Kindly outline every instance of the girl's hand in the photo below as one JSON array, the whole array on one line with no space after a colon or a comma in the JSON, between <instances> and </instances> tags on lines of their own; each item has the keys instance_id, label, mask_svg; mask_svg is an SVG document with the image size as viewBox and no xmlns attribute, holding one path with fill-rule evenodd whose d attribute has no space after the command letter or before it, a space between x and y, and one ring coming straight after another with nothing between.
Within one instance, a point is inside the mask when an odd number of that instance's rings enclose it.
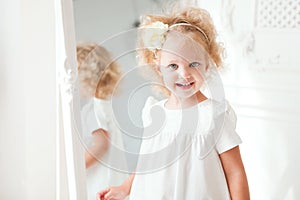
<instances>
[{"instance_id":1,"label":"girl's hand","mask_svg":"<svg viewBox=\"0 0 300 200\"><path fill-rule=\"evenodd\" d=\"M117 186L115 187L110 187L103 190L98 193L97 194L97 200L124 200L128 194L128 193L124 187L122 186Z\"/></svg>"},{"instance_id":2,"label":"girl's hand","mask_svg":"<svg viewBox=\"0 0 300 200\"><path fill-rule=\"evenodd\" d=\"M135 173L133 173L124 181L122 185L114 187L109 187L97 193L96 198L98 200L124 200L130 193L131 188L135 175Z\"/></svg>"}]
</instances>

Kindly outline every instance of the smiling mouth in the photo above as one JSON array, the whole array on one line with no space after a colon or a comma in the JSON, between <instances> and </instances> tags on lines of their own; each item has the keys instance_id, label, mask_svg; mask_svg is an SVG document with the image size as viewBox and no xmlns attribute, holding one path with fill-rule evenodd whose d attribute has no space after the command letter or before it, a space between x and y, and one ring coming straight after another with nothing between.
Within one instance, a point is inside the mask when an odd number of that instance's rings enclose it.
<instances>
[{"instance_id":1,"label":"smiling mouth","mask_svg":"<svg viewBox=\"0 0 300 200\"><path fill-rule=\"evenodd\" d=\"M194 84L194 82L190 82L188 83L176 83L176 87L177 86L183 89L187 89L191 88Z\"/></svg>"}]
</instances>

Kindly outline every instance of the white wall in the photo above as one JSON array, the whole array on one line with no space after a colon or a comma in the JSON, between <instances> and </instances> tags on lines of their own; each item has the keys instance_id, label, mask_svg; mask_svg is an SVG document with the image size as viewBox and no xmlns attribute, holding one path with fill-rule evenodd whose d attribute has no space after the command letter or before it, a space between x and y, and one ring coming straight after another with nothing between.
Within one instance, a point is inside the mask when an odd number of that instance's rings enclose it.
<instances>
[{"instance_id":1,"label":"white wall","mask_svg":"<svg viewBox=\"0 0 300 200\"><path fill-rule=\"evenodd\" d=\"M24 106L25 102L20 102L20 99L25 100L23 73L24 73L23 67L20 67L20 44L21 38L19 33L21 28L21 24L19 16L20 10L20 1L16 0L7 2L1 3L0 22L1 35L0 39L1 43L0 48L1 57L0 62L0 79L1 101L0 136L0 145L1 149L0 154L0 161L1 165L0 169L1 177L0 199L15 199L22 196L14 191L19 191L23 194L26 194L25 181L26 183L26 162L25 158L26 154L26 145L24 142L26 138L25 129L25 108ZM7 20L9 17L10 21Z\"/></svg>"},{"instance_id":2,"label":"white wall","mask_svg":"<svg viewBox=\"0 0 300 200\"><path fill-rule=\"evenodd\" d=\"M14 0L8 1L1 1L0 12L1 35L0 39L1 43L0 48L1 55L0 64L1 109L0 132L0 167L0 199L55 199L55 143L56 121L56 83L54 37L54 4L52 1Z\"/></svg>"},{"instance_id":3,"label":"white wall","mask_svg":"<svg viewBox=\"0 0 300 200\"><path fill-rule=\"evenodd\" d=\"M227 47L228 57L227 61L228 65L227 71L223 76L226 95L237 112L238 118L237 129L243 140L241 150L250 185L251 199L258 200L262 199L269 200L295 200L300 198L300 174L299 170L300 162L298 141L300 141L300 104L300 78L300 60L299 56L300 48L300 32L299 17L300 1L276 1L272 0L266 1L238 1L232 0L218 3L204 1L200 2L212 13ZM297 25L293 26L293 20Z\"/></svg>"}]
</instances>

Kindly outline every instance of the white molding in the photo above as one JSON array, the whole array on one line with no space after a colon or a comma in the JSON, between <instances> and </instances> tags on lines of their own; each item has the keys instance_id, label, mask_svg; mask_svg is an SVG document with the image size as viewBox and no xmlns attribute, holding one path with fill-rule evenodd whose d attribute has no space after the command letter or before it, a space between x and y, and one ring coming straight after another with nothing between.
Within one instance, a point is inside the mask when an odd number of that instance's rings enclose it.
<instances>
[{"instance_id":1,"label":"white molding","mask_svg":"<svg viewBox=\"0 0 300 200\"><path fill-rule=\"evenodd\" d=\"M57 133L57 163L57 174L56 178L57 188L57 199L63 199L66 197L73 200L87 199L85 177L84 149L80 141L81 127L78 119L80 119L80 113L79 96L77 91L78 85L78 81L76 51L76 46L74 22L73 7L73 2L70 0L55 0L56 12L56 46L57 52L56 57L57 73L57 82L59 90L58 105L58 123L59 127Z\"/></svg>"}]
</instances>

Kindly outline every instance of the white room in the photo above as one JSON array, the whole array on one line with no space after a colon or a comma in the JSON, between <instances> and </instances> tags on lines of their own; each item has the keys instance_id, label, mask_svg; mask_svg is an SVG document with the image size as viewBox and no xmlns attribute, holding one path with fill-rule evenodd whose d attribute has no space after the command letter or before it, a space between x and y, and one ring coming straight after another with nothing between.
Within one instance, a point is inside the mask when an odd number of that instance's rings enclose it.
<instances>
[{"instance_id":1,"label":"white room","mask_svg":"<svg viewBox=\"0 0 300 200\"><path fill-rule=\"evenodd\" d=\"M163 0L125 0L121 1L85 0L44 0L40 1L26 0L1 1L1 69L1 132L0 136L1 152L1 180L0 199L87 199L86 176L84 157L87 146L84 141L82 122L82 109L88 99L81 99L79 85L76 55L76 44L86 42L95 42L106 48L115 60L120 64L123 75L117 86L122 90L111 102L114 118L121 130L126 165L117 169L128 176L136 169L141 145L141 136L144 132L142 118L143 108L148 97L153 94L149 83L141 76L137 62L136 49L137 28L141 15L161 12L161 8L167 5ZM251 200L300 200L300 162L298 141L300 141L300 91L299 87L300 83L300 0L255 0L237 1L179 0L178 2L206 9L210 13L218 34L218 40L223 42L226 52L224 68L219 71L218 75L221 79L225 99L229 102L236 115L236 130L242 141L239 147L248 182ZM119 167L112 164L111 168Z\"/></svg>"}]
</instances>

